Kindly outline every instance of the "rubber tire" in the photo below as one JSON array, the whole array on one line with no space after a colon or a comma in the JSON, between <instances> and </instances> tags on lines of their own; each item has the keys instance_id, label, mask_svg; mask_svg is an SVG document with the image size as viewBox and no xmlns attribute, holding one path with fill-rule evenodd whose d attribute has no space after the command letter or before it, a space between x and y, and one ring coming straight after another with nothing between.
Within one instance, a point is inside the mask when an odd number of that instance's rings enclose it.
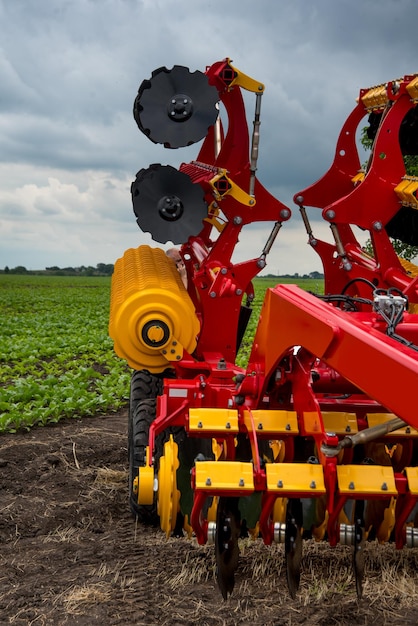
<instances>
[{"instance_id":1,"label":"rubber tire","mask_svg":"<svg viewBox=\"0 0 418 626\"><path fill-rule=\"evenodd\" d=\"M156 397L162 393L163 385L163 378L152 374L146 370L134 371L131 379L130 400L128 418L128 451L129 473L129 504L133 516L143 523L158 525L158 517L155 503L151 505L139 505L135 495L132 490L133 482L138 473L138 468L145 465L145 456L149 438L149 429L156 416Z\"/></svg>"},{"instance_id":2,"label":"rubber tire","mask_svg":"<svg viewBox=\"0 0 418 626\"><path fill-rule=\"evenodd\" d=\"M129 458L129 494L130 506L132 514L142 523L156 526L159 522L156 503L145 505L138 504L137 499L132 490L133 481L138 473L138 468L145 465L145 460L146 449L149 439L149 429L156 416L156 398L142 400L137 404L136 409L132 417L132 434L129 440L130 447Z\"/></svg>"}]
</instances>

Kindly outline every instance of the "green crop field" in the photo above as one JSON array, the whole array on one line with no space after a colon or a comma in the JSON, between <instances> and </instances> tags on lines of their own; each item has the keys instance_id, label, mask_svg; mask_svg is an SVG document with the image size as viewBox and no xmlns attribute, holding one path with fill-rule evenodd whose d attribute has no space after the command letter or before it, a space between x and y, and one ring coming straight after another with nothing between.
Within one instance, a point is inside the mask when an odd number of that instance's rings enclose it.
<instances>
[{"instance_id":1,"label":"green crop field","mask_svg":"<svg viewBox=\"0 0 418 626\"><path fill-rule=\"evenodd\" d=\"M63 418L83 416L115 411L128 403L130 370L125 362L116 357L108 332L110 279L105 277L84 277L15 275L0 274L0 431L12 432L18 429L56 422ZM255 282L256 295L253 314L238 357L239 364L245 366L265 291L280 280L259 278ZM322 293L322 280L297 280L301 287ZM287 279L291 284L295 279Z\"/></svg>"}]
</instances>

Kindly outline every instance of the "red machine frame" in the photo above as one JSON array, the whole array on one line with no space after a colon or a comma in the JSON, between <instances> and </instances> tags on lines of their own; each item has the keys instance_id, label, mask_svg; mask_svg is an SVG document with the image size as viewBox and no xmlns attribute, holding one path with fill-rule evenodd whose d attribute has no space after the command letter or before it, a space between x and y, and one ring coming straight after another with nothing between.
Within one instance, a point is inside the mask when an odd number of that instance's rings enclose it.
<instances>
[{"instance_id":1,"label":"red machine frame","mask_svg":"<svg viewBox=\"0 0 418 626\"><path fill-rule=\"evenodd\" d=\"M215 86L228 117L227 130L211 128L195 160L179 168L203 188L210 211L199 235L189 237L180 249L187 269L188 289L201 326L196 349L174 364L175 378L165 378L162 395L158 397L156 420L150 426L149 449L153 452L156 437L169 427L183 426L188 437L211 438L219 444L218 461L208 461L209 470L216 463L228 462L232 473L241 471L246 474L235 486L232 479L221 485L209 479L201 485L199 462L192 468L191 479L194 499L189 521L200 545L208 540L209 519L204 510L207 499L218 496L239 498L255 492L262 495L258 530L267 545L275 538L275 504L278 498L325 498L328 515L323 534L333 546L340 540L340 513L348 500L397 500L393 533L399 549L407 543L406 523L418 500L417 454L418 416L415 410L415 387L418 375L418 315L405 309L396 321L396 333L388 334L386 321L372 301L372 288L386 292L388 300L395 293L411 303L418 303L418 276L411 276L396 255L385 227L403 203L397 190L406 173L399 141L400 125L418 100L416 75L369 90L361 90L358 103L341 130L332 167L319 181L295 195L313 249L321 256L325 277L325 294L337 296L327 302L292 285L279 285L267 292L247 369L236 365L241 308L253 300L252 279L265 267L266 257L282 225L291 215L290 209L272 196L256 178L261 97L265 87L234 68L228 58L205 69L210 84ZM334 455L326 453L347 436L338 425L347 413L357 433L369 432L372 415L382 422L397 415L405 425L375 440L384 444L402 441L402 454L396 464L361 469L370 481L369 487L351 488L360 476L350 447ZM258 258L235 264L231 260L243 226L260 221L274 222L271 234ZM368 167L362 174L355 136L362 118L373 110L383 114ZM321 207L323 219L330 224L334 245L315 239L304 207ZM283 441L284 454L278 463L265 463L260 455L260 442ZM250 145L242 88L256 93L254 131ZM319 465L299 467L296 451L300 441L311 441ZM353 233L353 224L369 232L375 253L374 259L366 254ZM286 486L276 472L292 463L300 482ZM250 444L251 459L237 458L236 439L241 433ZM191 413L206 410L213 419L200 428L192 422ZM345 310L338 298L342 293L356 299L355 310ZM349 476L346 488L341 467L346 467ZM305 484L304 475L312 478Z\"/></svg>"}]
</instances>

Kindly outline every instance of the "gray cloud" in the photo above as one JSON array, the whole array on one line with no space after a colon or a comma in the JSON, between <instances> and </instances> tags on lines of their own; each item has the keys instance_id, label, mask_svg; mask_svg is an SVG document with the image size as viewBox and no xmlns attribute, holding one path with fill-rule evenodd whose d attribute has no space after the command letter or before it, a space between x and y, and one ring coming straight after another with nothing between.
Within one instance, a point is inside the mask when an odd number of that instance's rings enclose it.
<instances>
[{"instance_id":1,"label":"gray cloud","mask_svg":"<svg viewBox=\"0 0 418 626\"><path fill-rule=\"evenodd\" d=\"M150 143L138 130L132 116L132 105L139 85L156 67L182 65L201 70L228 55L239 69L265 83L267 89L263 97L260 154L258 176L269 191L291 206L293 194L318 179L331 164L340 127L353 107L359 90L416 71L416 41L417 0L364 0L359 4L344 0L282 0L275 2L268 1L232 0L227 4L220 0L188 2L181 0L59 0L52 3L0 0L0 225L1 231L0 266L21 264L34 268L50 265L89 264L113 261L127 247L150 241L136 226L128 188L137 170L156 162L176 165L194 158L199 147L170 151ZM292 252L288 247L305 238L294 207L294 218L282 231L273 254L282 255L281 271L296 271L305 266L320 269L319 261L305 244ZM252 239L241 255L259 253ZM260 242L268 231L260 232Z\"/></svg>"}]
</instances>

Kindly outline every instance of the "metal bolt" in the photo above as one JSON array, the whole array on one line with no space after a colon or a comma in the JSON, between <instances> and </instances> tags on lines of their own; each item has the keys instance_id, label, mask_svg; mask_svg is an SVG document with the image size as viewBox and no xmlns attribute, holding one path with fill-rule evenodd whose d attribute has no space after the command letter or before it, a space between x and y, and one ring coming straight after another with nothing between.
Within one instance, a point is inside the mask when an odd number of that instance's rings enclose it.
<instances>
[{"instance_id":1,"label":"metal bolt","mask_svg":"<svg viewBox=\"0 0 418 626\"><path fill-rule=\"evenodd\" d=\"M243 291L241 290L243 289L237 288L235 293L239 296L242 295Z\"/></svg>"},{"instance_id":2,"label":"metal bolt","mask_svg":"<svg viewBox=\"0 0 418 626\"><path fill-rule=\"evenodd\" d=\"M354 482L350 482L348 486L348 487L350 490L354 490L355 489L355 485Z\"/></svg>"},{"instance_id":3,"label":"metal bolt","mask_svg":"<svg viewBox=\"0 0 418 626\"><path fill-rule=\"evenodd\" d=\"M405 433L408 434L412 433L411 432L411 430L410 426L407 426L405 429Z\"/></svg>"},{"instance_id":4,"label":"metal bolt","mask_svg":"<svg viewBox=\"0 0 418 626\"><path fill-rule=\"evenodd\" d=\"M283 481L281 480L279 480L277 484L278 489L279 488L283 488Z\"/></svg>"},{"instance_id":5,"label":"metal bolt","mask_svg":"<svg viewBox=\"0 0 418 626\"><path fill-rule=\"evenodd\" d=\"M225 275L226 273L227 275L227 268L223 267L222 269L221 267L221 274Z\"/></svg>"},{"instance_id":6,"label":"metal bolt","mask_svg":"<svg viewBox=\"0 0 418 626\"><path fill-rule=\"evenodd\" d=\"M243 478L241 478L239 482L239 486L242 487L244 487L245 483Z\"/></svg>"},{"instance_id":7,"label":"metal bolt","mask_svg":"<svg viewBox=\"0 0 418 626\"><path fill-rule=\"evenodd\" d=\"M373 229L378 232L382 230L383 226L381 222L379 221L377 221L373 223Z\"/></svg>"},{"instance_id":8,"label":"metal bolt","mask_svg":"<svg viewBox=\"0 0 418 626\"><path fill-rule=\"evenodd\" d=\"M301 195L297 195L295 199L298 204L302 204L304 200L304 197Z\"/></svg>"},{"instance_id":9,"label":"metal bolt","mask_svg":"<svg viewBox=\"0 0 418 626\"><path fill-rule=\"evenodd\" d=\"M236 225L240 225L242 222L243 221L241 216L235 216L233 219L233 223Z\"/></svg>"},{"instance_id":10,"label":"metal bolt","mask_svg":"<svg viewBox=\"0 0 418 626\"><path fill-rule=\"evenodd\" d=\"M200 420L197 425L198 428L203 428L203 424Z\"/></svg>"},{"instance_id":11,"label":"metal bolt","mask_svg":"<svg viewBox=\"0 0 418 626\"><path fill-rule=\"evenodd\" d=\"M313 480L310 484L310 488L312 489L316 489L316 482Z\"/></svg>"},{"instance_id":12,"label":"metal bolt","mask_svg":"<svg viewBox=\"0 0 418 626\"><path fill-rule=\"evenodd\" d=\"M331 210L326 211L325 216L326 218L330 220L334 219L336 215L335 211L330 209Z\"/></svg>"},{"instance_id":13,"label":"metal bolt","mask_svg":"<svg viewBox=\"0 0 418 626\"><path fill-rule=\"evenodd\" d=\"M225 424L225 428L227 429L231 429L231 426L230 422L228 422Z\"/></svg>"},{"instance_id":14,"label":"metal bolt","mask_svg":"<svg viewBox=\"0 0 418 626\"><path fill-rule=\"evenodd\" d=\"M290 211L287 209L282 209L280 212L280 217L284 219L287 219L290 215Z\"/></svg>"},{"instance_id":15,"label":"metal bolt","mask_svg":"<svg viewBox=\"0 0 418 626\"><path fill-rule=\"evenodd\" d=\"M249 204L250 206L254 205L255 201L254 199L250 199L249 202Z\"/></svg>"},{"instance_id":16,"label":"metal bolt","mask_svg":"<svg viewBox=\"0 0 418 626\"><path fill-rule=\"evenodd\" d=\"M260 422L257 427L260 431L261 430L263 429L263 424Z\"/></svg>"},{"instance_id":17,"label":"metal bolt","mask_svg":"<svg viewBox=\"0 0 418 626\"><path fill-rule=\"evenodd\" d=\"M212 291L213 292L209 292L211 293L209 294L211 298L215 298L216 296L216 292Z\"/></svg>"},{"instance_id":18,"label":"metal bolt","mask_svg":"<svg viewBox=\"0 0 418 626\"><path fill-rule=\"evenodd\" d=\"M205 482L206 486L211 486L212 482L211 484L211 479L209 478L207 478L206 483Z\"/></svg>"},{"instance_id":19,"label":"metal bolt","mask_svg":"<svg viewBox=\"0 0 418 626\"><path fill-rule=\"evenodd\" d=\"M291 426L288 422L285 427L285 430L289 431L291 430Z\"/></svg>"},{"instance_id":20,"label":"metal bolt","mask_svg":"<svg viewBox=\"0 0 418 626\"><path fill-rule=\"evenodd\" d=\"M383 491L387 491L388 490L388 486L386 482L384 482L381 487L382 492Z\"/></svg>"},{"instance_id":21,"label":"metal bolt","mask_svg":"<svg viewBox=\"0 0 418 626\"><path fill-rule=\"evenodd\" d=\"M266 265L266 263L264 259L263 258L259 258L257 261L257 267L260 267L258 268L263 269Z\"/></svg>"}]
</instances>

